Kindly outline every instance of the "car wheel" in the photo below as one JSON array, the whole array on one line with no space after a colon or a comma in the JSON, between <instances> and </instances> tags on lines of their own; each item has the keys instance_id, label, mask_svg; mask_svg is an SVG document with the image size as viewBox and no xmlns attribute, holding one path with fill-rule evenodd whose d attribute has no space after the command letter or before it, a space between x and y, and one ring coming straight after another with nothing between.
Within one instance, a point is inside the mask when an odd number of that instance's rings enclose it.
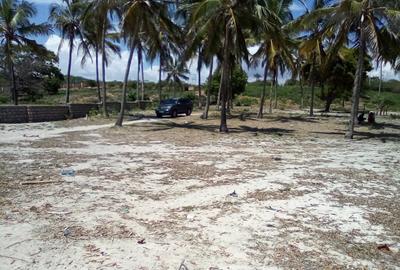
<instances>
[{"instance_id":1,"label":"car wheel","mask_svg":"<svg viewBox=\"0 0 400 270\"><path fill-rule=\"evenodd\" d=\"M190 108L188 108L186 114L188 116L190 116L192 112L192 109Z\"/></svg>"},{"instance_id":2,"label":"car wheel","mask_svg":"<svg viewBox=\"0 0 400 270\"><path fill-rule=\"evenodd\" d=\"M156 114L157 118L161 118L162 116L162 114L158 113L157 112L157 116Z\"/></svg>"},{"instance_id":3,"label":"car wheel","mask_svg":"<svg viewBox=\"0 0 400 270\"><path fill-rule=\"evenodd\" d=\"M173 118L177 117L178 113L177 115L177 110L173 110L171 113L171 117Z\"/></svg>"}]
</instances>

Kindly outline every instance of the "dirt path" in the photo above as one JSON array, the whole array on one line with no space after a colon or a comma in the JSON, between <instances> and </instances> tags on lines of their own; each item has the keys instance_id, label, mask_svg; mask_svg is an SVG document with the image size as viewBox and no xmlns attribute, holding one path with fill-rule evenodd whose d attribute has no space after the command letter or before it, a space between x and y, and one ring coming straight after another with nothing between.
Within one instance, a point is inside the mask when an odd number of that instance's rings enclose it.
<instances>
[{"instance_id":1,"label":"dirt path","mask_svg":"<svg viewBox=\"0 0 400 270\"><path fill-rule=\"evenodd\" d=\"M182 264L189 269L339 269L343 268L400 269L400 202L399 198L400 168L399 120L389 121L384 130L361 129L359 140L347 141L342 138L343 118L307 118L288 116L271 117L263 121L250 120L244 121L230 120L231 134L225 135L216 133L217 121L199 121L197 116L157 122L142 122L120 129L102 125L83 126L77 125L66 128L49 125L3 126L0 142L0 269L177 269ZM61 181L44 185L22 186L21 181ZM77 174L72 177L60 176L60 169L73 168Z\"/></svg>"}]
</instances>

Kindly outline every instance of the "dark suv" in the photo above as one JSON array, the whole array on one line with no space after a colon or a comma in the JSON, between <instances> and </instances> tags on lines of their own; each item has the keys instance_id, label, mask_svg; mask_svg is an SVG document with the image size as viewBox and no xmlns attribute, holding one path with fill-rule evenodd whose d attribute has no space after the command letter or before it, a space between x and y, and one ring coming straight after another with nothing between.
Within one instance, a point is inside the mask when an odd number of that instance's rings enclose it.
<instances>
[{"instance_id":1,"label":"dark suv","mask_svg":"<svg viewBox=\"0 0 400 270\"><path fill-rule=\"evenodd\" d=\"M188 117L192 112L193 108L193 104L191 100L186 98L172 98L174 99L169 99L163 100L161 101L159 106L155 110L157 117L161 117L164 115L169 115L172 117L177 117L178 114L186 114Z\"/></svg>"}]
</instances>

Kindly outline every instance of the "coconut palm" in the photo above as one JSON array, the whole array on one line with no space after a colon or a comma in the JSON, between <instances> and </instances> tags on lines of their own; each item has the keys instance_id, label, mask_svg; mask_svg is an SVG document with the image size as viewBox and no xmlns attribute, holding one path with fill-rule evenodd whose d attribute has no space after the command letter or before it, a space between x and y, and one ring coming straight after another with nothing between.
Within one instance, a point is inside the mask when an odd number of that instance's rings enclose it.
<instances>
[{"instance_id":1,"label":"coconut palm","mask_svg":"<svg viewBox=\"0 0 400 270\"><path fill-rule=\"evenodd\" d=\"M71 71L72 55L75 45L75 39L80 39L82 46L86 46L85 44L83 32L83 24L86 8L87 10L87 3L82 1L76 0L63 0L61 4L51 4L50 10L49 21L53 23L54 27L59 31L61 36L61 40L58 49L59 52L66 40L68 42L69 52L68 66L67 73L67 84L66 97L65 102L69 104L70 98L70 81Z\"/></svg>"},{"instance_id":2,"label":"coconut palm","mask_svg":"<svg viewBox=\"0 0 400 270\"><path fill-rule=\"evenodd\" d=\"M36 14L36 10L32 3L26 1L10 0L0 0L0 43L3 47L4 61L6 63L9 74L10 86L10 90L13 102L16 106L18 103L18 93L15 76L14 63L15 51L22 47L27 47L34 51L44 51L45 49L34 40L29 38L30 37L40 35L47 35L50 31L50 25L46 24L35 24L30 21Z\"/></svg>"},{"instance_id":3,"label":"coconut palm","mask_svg":"<svg viewBox=\"0 0 400 270\"><path fill-rule=\"evenodd\" d=\"M118 17L120 14L120 6L121 2L118 0L93 0L90 5L90 10L94 12L98 19L98 28L97 30L100 34L100 52L102 56L101 67L102 65L102 93L103 91L102 100L102 110L104 116L108 117L107 104L106 76L107 56L107 45L106 47L108 32L112 27L112 20L116 14ZM90 12L86 16L91 16Z\"/></svg>"},{"instance_id":4,"label":"coconut palm","mask_svg":"<svg viewBox=\"0 0 400 270\"><path fill-rule=\"evenodd\" d=\"M249 63L247 45L245 39L245 29L249 29L253 27L256 20L255 13L256 1L248 0L239 1L235 0L204 0L188 5L190 17L189 21L191 28L196 29L201 37L205 38L203 34L205 30L212 28L216 35L218 35L223 42L221 88L221 115L220 132L228 132L227 121L227 101L229 96L230 80L230 76L233 65L231 65L233 58L237 62L244 60Z\"/></svg>"},{"instance_id":5,"label":"coconut palm","mask_svg":"<svg viewBox=\"0 0 400 270\"><path fill-rule=\"evenodd\" d=\"M261 95L260 107L258 114L258 118L262 118L263 114L266 92L266 83L269 69L272 73L272 85L275 85L275 103L277 103L276 96L277 79L279 72L283 73L286 69L286 67L290 67L291 70L295 70L295 66L292 54L291 49L295 44L286 31L282 31L281 28L288 22L293 19L291 12L289 8L293 1L291 0L273 0L265 3L257 14L258 14L262 27L259 28L259 33L256 34L256 40L259 39L259 48L253 56L253 64L258 65L260 61L264 69L263 89ZM270 107L269 112L272 113L272 87L271 85L270 98Z\"/></svg>"},{"instance_id":6,"label":"coconut palm","mask_svg":"<svg viewBox=\"0 0 400 270\"><path fill-rule=\"evenodd\" d=\"M121 101L121 110L115 126L122 126L125 108L127 86L133 51L138 46L137 43L140 39L141 35L145 36L147 45L149 48L153 60L158 52L162 58L166 52L160 49L164 47L164 36L170 36L175 26L170 19L167 8L165 4L155 0L130 0L125 3L123 7L123 13L121 25L122 30L122 34L130 49L130 53L124 79L122 100Z\"/></svg>"},{"instance_id":7,"label":"coconut palm","mask_svg":"<svg viewBox=\"0 0 400 270\"><path fill-rule=\"evenodd\" d=\"M190 79L188 78L189 71L184 62L179 61L175 59L174 59L172 63L169 63L167 67L165 69L166 75L167 73L166 80L166 81L168 85L172 85L173 89L173 97L177 96L176 95L176 87L178 87L182 90L184 90L184 85L183 81Z\"/></svg>"},{"instance_id":8,"label":"coconut palm","mask_svg":"<svg viewBox=\"0 0 400 270\"><path fill-rule=\"evenodd\" d=\"M388 44L383 43L380 37L378 29L385 29L390 33L396 34L397 29L396 25L392 22L400 17L400 11L392 9L382 4L382 1L374 0L344 0L324 8L319 11L310 14L310 18L316 15L321 16L325 20L324 27L325 30L331 32L334 30L336 34L334 44L335 47L347 43L351 33L359 52L357 67L353 88L352 105L350 120L348 128L345 138L353 138L355 124L357 119L360 91L362 87L364 67L364 56L369 53L376 59Z\"/></svg>"},{"instance_id":9,"label":"coconut palm","mask_svg":"<svg viewBox=\"0 0 400 270\"><path fill-rule=\"evenodd\" d=\"M84 21L83 34L85 43L85 47L81 43L78 49L82 52L82 58L81 62L82 66L85 64L88 58L92 59L90 52L94 52L95 60L96 78L97 92L98 102L101 103L102 102L100 86L99 71L99 55L103 52L100 50L102 42L102 31L101 26L98 22L100 21L99 14L92 12L90 16L86 16ZM106 30L105 45L105 62L107 67L108 65L111 54L117 54L120 58L120 47L115 43L119 42L119 33L117 33L115 27L111 23L107 22L108 29Z\"/></svg>"}]
</instances>

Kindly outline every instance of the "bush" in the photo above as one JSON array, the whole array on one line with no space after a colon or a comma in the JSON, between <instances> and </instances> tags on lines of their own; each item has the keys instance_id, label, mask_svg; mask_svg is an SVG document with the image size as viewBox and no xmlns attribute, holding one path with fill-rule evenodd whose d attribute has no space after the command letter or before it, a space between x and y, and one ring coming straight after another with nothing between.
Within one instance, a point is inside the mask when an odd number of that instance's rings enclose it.
<instances>
[{"instance_id":1,"label":"bush","mask_svg":"<svg viewBox=\"0 0 400 270\"><path fill-rule=\"evenodd\" d=\"M235 100L235 105L238 106L248 106L257 105L259 103L259 99L254 97L246 96L238 96Z\"/></svg>"},{"instance_id":2,"label":"bush","mask_svg":"<svg viewBox=\"0 0 400 270\"><path fill-rule=\"evenodd\" d=\"M184 98L190 99L191 101L195 101L196 97L196 95L192 92L187 92L183 94L182 93L181 97Z\"/></svg>"},{"instance_id":3,"label":"bush","mask_svg":"<svg viewBox=\"0 0 400 270\"><path fill-rule=\"evenodd\" d=\"M45 78L43 82L43 87L46 92L51 95L53 95L57 94L59 89L60 89L62 82L61 80L55 77L51 77L49 78Z\"/></svg>"},{"instance_id":4,"label":"bush","mask_svg":"<svg viewBox=\"0 0 400 270\"><path fill-rule=\"evenodd\" d=\"M137 99L136 92L132 91L130 91L127 96L127 100L130 101L136 101Z\"/></svg>"}]
</instances>

